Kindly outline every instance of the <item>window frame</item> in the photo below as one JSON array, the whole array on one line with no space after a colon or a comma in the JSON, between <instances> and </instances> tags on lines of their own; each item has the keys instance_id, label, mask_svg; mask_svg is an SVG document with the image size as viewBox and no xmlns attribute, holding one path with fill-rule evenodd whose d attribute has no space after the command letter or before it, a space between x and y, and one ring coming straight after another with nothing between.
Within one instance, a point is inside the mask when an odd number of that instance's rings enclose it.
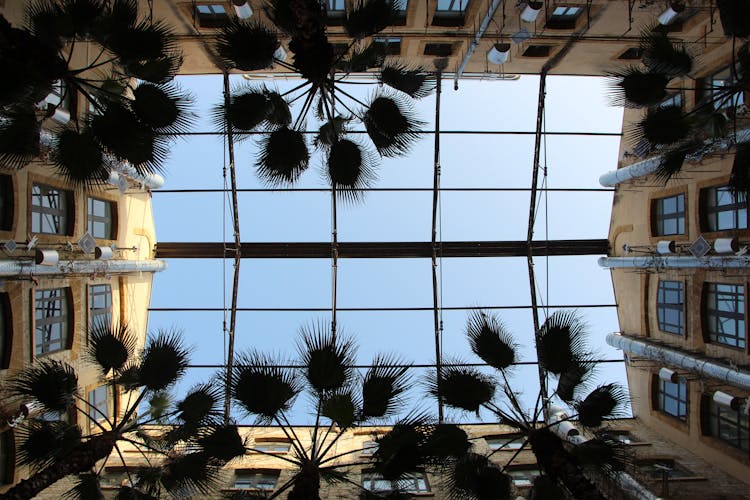
<instances>
[{"instance_id":1,"label":"window frame","mask_svg":"<svg viewBox=\"0 0 750 500\"><path fill-rule=\"evenodd\" d=\"M15 206L14 183L13 176L8 174L0 173L0 231L12 231L15 214Z\"/></svg>"},{"instance_id":2,"label":"window frame","mask_svg":"<svg viewBox=\"0 0 750 500\"><path fill-rule=\"evenodd\" d=\"M746 455L750 450L750 417L742 411L742 408L735 410L725 407L714 402L710 394L703 394L704 406L702 414L704 434L709 436L737 449L743 451ZM722 430L730 429L734 430L735 438L730 436L722 435Z\"/></svg>"},{"instance_id":3,"label":"window frame","mask_svg":"<svg viewBox=\"0 0 750 500\"><path fill-rule=\"evenodd\" d=\"M57 352L70 349L72 345L74 314L70 287L59 287L57 288L37 288L32 291L33 295L34 313L33 312L34 324L34 334L32 338L32 350L35 357L43 356ZM44 347L58 342L45 341L38 345L39 331L48 325L61 324L59 336L60 348L50 350L49 347L45 351ZM60 302L60 315L38 317L40 299L49 303L51 298ZM57 292L60 296L43 296L48 292ZM49 318L57 318L59 316L60 320L49 320Z\"/></svg>"},{"instance_id":4,"label":"window frame","mask_svg":"<svg viewBox=\"0 0 750 500\"><path fill-rule=\"evenodd\" d=\"M715 93L720 92L720 88L727 86L736 85L736 81L732 77L731 65L727 65L709 74L705 78L704 83L705 96L707 101L711 101ZM711 107L717 111L730 111L744 104L748 104L746 91L740 90L732 94L719 101L711 103ZM717 84L719 82L725 82L727 85Z\"/></svg>"},{"instance_id":5,"label":"window frame","mask_svg":"<svg viewBox=\"0 0 750 500\"><path fill-rule=\"evenodd\" d=\"M681 192L673 195L656 198L651 199L651 215L652 219L651 224L652 236L672 236L685 235L687 230L687 201L685 193ZM671 199L675 199L675 211L665 211L665 204ZM675 220L676 232L669 232L665 227L665 223ZM680 203L682 207L680 210Z\"/></svg>"},{"instance_id":6,"label":"window frame","mask_svg":"<svg viewBox=\"0 0 750 500\"><path fill-rule=\"evenodd\" d=\"M100 323L107 325L111 325L112 319L113 297L113 291L110 283L96 283L87 285L88 323L90 328ZM99 297L104 297L105 307L95 307L95 300ZM108 319L99 319L106 317Z\"/></svg>"},{"instance_id":7,"label":"window frame","mask_svg":"<svg viewBox=\"0 0 750 500\"><path fill-rule=\"evenodd\" d=\"M689 400L689 389L686 377L679 377L677 383L673 383L669 381L659 378L658 375L654 375L656 382L655 407L663 414L683 422L687 422L690 407ZM676 413L672 413L668 409L667 401L673 401L676 406ZM676 394L670 394L667 390L670 386L674 386Z\"/></svg>"},{"instance_id":8,"label":"window frame","mask_svg":"<svg viewBox=\"0 0 750 500\"><path fill-rule=\"evenodd\" d=\"M195 3L192 8L194 24L201 28L212 29L216 29L221 28L229 22L229 5L225 2L216 1L212 2L205 2ZM220 7L224 12L214 12L214 7ZM200 8L207 8L210 12L202 12Z\"/></svg>"},{"instance_id":9,"label":"window frame","mask_svg":"<svg viewBox=\"0 0 750 500\"><path fill-rule=\"evenodd\" d=\"M32 234L41 234L61 236L70 236L73 234L75 214L75 202L74 195L72 191L41 182L31 182L29 209L29 229ZM58 193L55 195L61 201L62 207L49 207L42 205L35 204L36 198L49 197L52 193ZM52 217L52 226L59 225L59 229L55 231L44 231L46 217ZM59 222L55 222L56 217L60 218Z\"/></svg>"},{"instance_id":10,"label":"window frame","mask_svg":"<svg viewBox=\"0 0 750 500\"><path fill-rule=\"evenodd\" d=\"M418 471L407 474L401 479L395 480L390 480L386 479L379 473L369 470L364 470L361 476L361 485L364 490L373 493L386 493L395 491L399 491L414 494L432 493L432 489L426 473L422 471ZM389 488L374 489L373 487L380 482L383 486L388 482ZM410 483L417 488L410 488L404 483ZM367 486L369 482L371 487Z\"/></svg>"},{"instance_id":11,"label":"window frame","mask_svg":"<svg viewBox=\"0 0 750 500\"><path fill-rule=\"evenodd\" d=\"M388 36L380 36L378 37L373 37L372 41L373 45L378 44L382 45L384 48L384 53L387 55L400 55L402 47L402 37Z\"/></svg>"},{"instance_id":12,"label":"window frame","mask_svg":"<svg viewBox=\"0 0 750 500\"><path fill-rule=\"evenodd\" d=\"M441 8L441 1L439 0L435 8L432 20L431 25L436 26L449 26L447 27L462 26L465 24L466 15L472 0L445 0L448 4L447 8Z\"/></svg>"},{"instance_id":13,"label":"window frame","mask_svg":"<svg viewBox=\"0 0 750 500\"><path fill-rule=\"evenodd\" d=\"M9 294L5 292L0 292L0 369L8 369L12 357L13 341L13 319L12 306Z\"/></svg>"},{"instance_id":14,"label":"window frame","mask_svg":"<svg viewBox=\"0 0 750 500\"><path fill-rule=\"evenodd\" d=\"M449 57L453 55L455 47L454 43L446 42L431 42L425 44L423 51L424 55L439 57Z\"/></svg>"},{"instance_id":15,"label":"window frame","mask_svg":"<svg viewBox=\"0 0 750 500\"><path fill-rule=\"evenodd\" d=\"M278 484L280 474L280 470L274 469L235 469L234 474L234 478L232 484L232 488L236 490L249 491L264 491L269 492L275 490ZM273 485L270 489L261 485L271 485L266 481L262 480L273 478Z\"/></svg>"},{"instance_id":16,"label":"window frame","mask_svg":"<svg viewBox=\"0 0 750 500\"><path fill-rule=\"evenodd\" d=\"M524 57L536 58L540 58L549 57L551 53L552 49L552 45L538 44L529 44L521 55Z\"/></svg>"},{"instance_id":17,"label":"window frame","mask_svg":"<svg viewBox=\"0 0 750 500\"><path fill-rule=\"evenodd\" d=\"M564 4L560 5L554 5L552 9L552 13L548 16L545 24L545 28L550 29L574 29L578 19L584 11L584 7L580 5L573 5ZM568 13L568 9L576 9L572 15ZM564 9L563 13L556 14L557 9Z\"/></svg>"},{"instance_id":18,"label":"window frame","mask_svg":"<svg viewBox=\"0 0 750 500\"><path fill-rule=\"evenodd\" d=\"M663 280L659 279L657 287L657 298L656 302L657 314L657 322L659 330L663 332L675 335L685 336L686 332L686 306L685 281ZM668 311L679 311L679 323L675 324L667 321ZM678 296L679 302L668 301L675 292ZM677 288L673 287L677 284Z\"/></svg>"},{"instance_id":19,"label":"window frame","mask_svg":"<svg viewBox=\"0 0 750 500\"><path fill-rule=\"evenodd\" d=\"M87 402L91 405L87 407L87 413L90 425L93 429L97 427L94 422L102 422L106 420L110 417L110 392L107 384L95 387L87 392ZM95 408L102 412L104 415L92 409ZM103 394L103 399L100 398Z\"/></svg>"},{"instance_id":20,"label":"window frame","mask_svg":"<svg viewBox=\"0 0 750 500\"><path fill-rule=\"evenodd\" d=\"M747 230L749 225L748 210L747 200L743 201L738 201L732 193L728 186L723 185L705 188L700 190L700 213L701 229L706 232L734 231L741 230ZM732 221L732 226L721 227L720 215L725 213L730 214ZM721 203L723 196L729 197L731 203ZM741 215L744 210L744 221Z\"/></svg>"},{"instance_id":21,"label":"window frame","mask_svg":"<svg viewBox=\"0 0 750 500\"><path fill-rule=\"evenodd\" d=\"M710 282L704 282L703 314L704 318L704 341L734 349L746 350L747 342L747 301L746 296L747 290L744 284ZM722 300L734 302L734 310L727 311L719 309L722 299L717 294L728 296ZM733 321L735 333L728 333L719 330L719 325L726 321ZM733 289L718 291L717 287L730 287ZM737 289L741 287L741 294Z\"/></svg>"},{"instance_id":22,"label":"window frame","mask_svg":"<svg viewBox=\"0 0 750 500\"><path fill-rule=\"evenodd\" d=\"M500 434L496 435L482 436L486 444L490 450L499 450L503 451L510 450L514 451L520 449L523 445L525 440L525 436L521 434ZM491 441L505 441L504 447L500 442L496 445Z\"/></svg>"},{"instance_id":23,"label":"window frame","mask_svg":"<svg viewBox=\"0 0 750 500\"><path fill-rule=\"evenodd\" d=\"M86 206L87 228L88 232L96 239L117 240L117 202L91 196L87 196ZM97 235L94 229L96 223L104 224L107 229L104 236ZM94 204L101 203L105 209L105 215L95 215Z\"/></svg>"},{"instance_id":24,"label":"window frame","mask_svg":"<svg viewBox=\"0 0 750 500\"><path fill-rule=\"evenodd\" d=\"M252 448L255 450L261 451L265 453L276 454L286 454L290 452L292 447L292 444L290 440L283 438L264 439L256 439Z\"/></svg>"},{"instance_id":25,"label":"window frame","mask_svg":"<svg viewBox=\"0 0 750 500\"><path fill-rule=\"evenodd\" d=\"M0 486L15 484L15 468L16 456L15 438L13 428L0 433L0 450L5 447L5 455L0 451L0 457L5 456L5 464L0 459Z\"/></svg>"}]
</instances>

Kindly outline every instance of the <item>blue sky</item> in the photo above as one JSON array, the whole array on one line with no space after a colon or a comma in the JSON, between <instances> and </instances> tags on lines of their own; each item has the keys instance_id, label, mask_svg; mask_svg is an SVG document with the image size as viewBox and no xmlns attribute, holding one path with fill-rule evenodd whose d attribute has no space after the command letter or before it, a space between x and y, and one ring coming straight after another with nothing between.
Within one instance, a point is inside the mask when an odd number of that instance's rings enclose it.
<instances>
[{"instance_id":1,"label":"blue sky","mask_svg":"<svg viewBox=\"0 0 750 500\"><path fill-rule=\"evenodd\" d=\"M446 135L441 136L441 187L530 187L534 135ZM538 77L528 76L516 81L461 81L459 90L454 92L452 79L444 82L441 100L441 130L535 130ZM431 262L427 259L343 259L339 261L338 307L432 307ZM326 192L251 193L239 194L242 241L331 241L331 198ZM242 260L239 299L240 307L331 307L331 260ZM339 206L338 241L430 241L432 192L369 192L363 204ZM526 258L483 258L479 259L443 259L440 263L442 304L447 307L474 306L528 306L530 301ZM529 197L528 191L506 192L442 192L440 233L443 240L525 240ZM396 352L405 360L416 363L434 363L432 311L366 312L339 312L338 325L358 340L358 363L367 364L376 352ZM607 106L603 80L584 77L548 77L546 131L620 132L623 110ZM223 193L154 193L153 200L158 241L232 241L231 224ZM221 307L230 303L232 265L217 259L205 260L170 260L168 270L155 276L151 307ZM547 136L541 163L547 166L549 188L599 188L598 175L616 166L619 137L591 136ZM612 198L612 192L550 192L542 201L535 230L536 239L543 239L547 230L550 239L607 238ZM560 304L614 304L609 272L599 269L594 256L536 258L537 277L542 303ZM226 160L221 137L191 136L176 142L167 168L165 189L223 188L222 169ZM331 316L324 312L240 312L238 317L237 351L252 347L293 357L299 326ZM194 364L221 364L224 358L223 312L151 312L149 328L182 327L188 343L194 346ZM377 188L431 188L433 180L433 135L426 135L404 158L381 160ZM207 110L221 99L222 78L214 76L179 77L179 83L196 95L197 115L193 131L213 130ZM604 335L618 329L614 307L580 309L591 328L591 343L603 358L621 358L621 353L605 346ZM443 357L475 362L463 334L466 311L444 311ZM500 315L522 344L522 360L533 360L531 310L505 308ZM237 182L242 189L263 187L254 173L255 142L251 138L236 145ZM518 367L514 383L533 400L537 386L535 367ZM298 187L325 188L319 156L314 158ZM427 129L434 128L435 94L420 101L416 108ZM625 381L624 366L620 362L601 370L601 382ZM305 398L300 398L292 414L294 423L310 423ZM411 391L411 407L435 408L418 386ZM214 371L195 368L179 389L210 377ZM376 87L358 85L355 90L365 97ZM297 83L280 81L280 88Z\"/></svg>"}]
</instances>

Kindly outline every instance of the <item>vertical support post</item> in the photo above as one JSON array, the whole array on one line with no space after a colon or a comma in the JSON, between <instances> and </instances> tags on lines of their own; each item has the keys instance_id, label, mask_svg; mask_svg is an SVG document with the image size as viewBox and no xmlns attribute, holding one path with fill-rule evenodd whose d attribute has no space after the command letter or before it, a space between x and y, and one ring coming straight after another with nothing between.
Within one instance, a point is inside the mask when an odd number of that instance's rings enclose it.
<instances>
[{"instance_id":1,"label":"vertical support post","mask_svg":"<svg viewBox=\"0 0 750 500\"><path fill-rule=\"evenodd\" d=\"M440 100L441 94L442 72L448 61L444 59L440 59L435 62L437 73L436 102L434 145L434 167L433 190L432 223L431 241L432 245L432 274L433 296L433 308L435 339L435 347L438 396L438 423L443 423L444 418L441 387L442 370L441 325L439 310L440 305L439 298L439 286L437 272L439 244L437 239L438 210L440 182Z\"/></svg>"}]
</instances>

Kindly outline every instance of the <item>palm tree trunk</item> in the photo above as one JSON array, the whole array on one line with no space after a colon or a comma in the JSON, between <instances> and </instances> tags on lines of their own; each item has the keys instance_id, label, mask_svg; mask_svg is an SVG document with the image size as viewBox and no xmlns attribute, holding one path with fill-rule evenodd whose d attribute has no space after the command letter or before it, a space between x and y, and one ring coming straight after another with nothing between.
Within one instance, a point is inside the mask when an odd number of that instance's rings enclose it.
<instances>
[{"instance_id":1,"label":"palm tree trunk","mask_svg":"<svg viewBox=\"0 0 750 500\"><path fill-rule=\"evenodd\" d=\"M576 458L566 450L561 439L547 428L532 431L529 437L530 444L539 465L548 476L563 483L576 500L602 500L606 498L599 492L597 487L584 475L581 467Z\"/></svg>"},{"instance_id":2,"label":"palm tree trunk","mask_svg":"<svg viewBox=\"0 0 750 500\"><path fill-rule=\"evenodd\" d=\"M106 457L111 453L118 438L117 434L110 431L92 437L87 441L79 445L71 454L36 473L27 479L23 480L4 494L0 495L1 500L23 500L35 497L39 493L59 480L69 475L89 471L95 466L96 462Z\"/></svg>"},{"instance_id":3,"label":"palm tree trunk","mask_svg":"<svg viewBox=\"0 0 750 500\"><path fill-rule=\"evenodd\" d=\"M287 498L289 500L320 500L319 492L320 486L320 474L317 465L312 462L307 462L302 467L298 474L293 487Z\"/></svg>"}]
</instances>

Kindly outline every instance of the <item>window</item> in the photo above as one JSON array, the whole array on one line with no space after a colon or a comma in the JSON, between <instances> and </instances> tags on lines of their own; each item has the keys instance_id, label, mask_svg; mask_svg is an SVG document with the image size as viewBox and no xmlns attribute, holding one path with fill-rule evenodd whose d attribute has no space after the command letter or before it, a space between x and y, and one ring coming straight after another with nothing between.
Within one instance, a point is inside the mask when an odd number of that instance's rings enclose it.
<instances>
[{"instance_id":1,"label":"window","mask_svg":"<svg viewBox=\"0 0 750 500\"><path fill-rule=\"evenodd\" d=\"M582 7L572 6L556 6L547 20L546 27L552 29L574 29L576 20L583 11Z\"/></svg>"},{"instance_id":2,"label":"window","mask_svg":"<svg viewBox=\"0 0 750 500\"><path fill-rule=\"evenodd\" d=\"M363 443L362 454L365 455L373 455L376 451L378 448L378 442L376 441L366 441Z\"/></svg>"},{"instance_id":3,"label":"window","mask_svg":"<svg viewBox=\"0 0 750 500\"><path fill-rule=\"evenodd\" d=\"M659 108L676 107L682 108L683 102L682 95L681 91L671 95L666 98L655 106Z\"/></svg>"},{"instance_id":4,"label":"window","mask_svg":"<svg viewBox=\"0 0 750 500\"><path fill-rule=\"evenodd\" d=\"M514 486L519 487L531 487L534 481L540 474L537 468L520 467L507 470L506 471L509 476L510 476Z\"/></svg>"},{"instance_id":5,"label":"window","mask_svg":"<svg viewBox=\"0 0 750 500\"><path fill-rule=\"evenodd\" d=\"M62 190L41 184L33 184L31 200L31 233L38 233L64 235L72 235L72 222L73 218L70 213L73 208L72 192Z\"/></svg>"},{"instance_id":6,"label":"window","mask_svg":"<svg viewBox=\"0 0 750 500\"><path fill-rule=\"evenodd\" d=\"M447 57L453 54L453 44L449 43L429 43L425 45L424 55L436 56L441 57Z\"/></svg>"},{"instance_id":7,"label":"window","mask_svg":"<svg viewBox=\"0 0 750 500\"><path fill-rule=\"evenodd\" d=\"M516 450L521 448L525 440L523 436L517 435L507 435L503 436L488 436L484 438L488 446L492 450L496 450L500 449L507 450Z\"/></svg>"},{"instance_id":8,"label":"window","mask_svg":"<svg viewBox=\"0 0 750 500\"><path fill-rule=\"evenodd\" d=\"M728 187L723 186L706 189L701 191L702 211L702 222L706 231L716 231L742 229L748 229L748 221L747 200L739 200L733 195Z\"/></svg>"},{"instance_id":9,"label":"window","mask_svg":"<svg viewBox=\"0 0 750 500\"><path fill-rule=\"evenodd\" d=\"M708 333L709 341L744 349L746 336L745 331L745 291L743 285L739 285L715 283L706 283L706 329Z\"/></svg>"},{"instance_id":10,"label":"window","mask_svg":"<svg viewBox=\"0 0 750 500\"><path fill-rule=\"evenodd\" d=\"M12 230L14 214L14 207L13 184L12 178L10 175L0 174L0 231L8 231Z\"/></svg>"},{"instance_id":11,"label":"window","mask_svg":"<svg viewBox=\"0 0 750 500\"><path fill-rule=\"evenodd\" d=\"M664 413L683 420L687 419L688 400L687 391L687 380L681 376L676 384L669 381L658 379L658 393L657 397L658 409Z\"/></svg>"},{"instance_id":12,"label":"window","mask_svg":"<svg viewBox=\"0 0 750 500\"><path fill-rule=\"evenodd\" d=\"M546 45L529 45L522 55L526 57L545 57L549 56L550 52L550 46Z\"/></svg>"},{"instance_id":13,"label":"window","mask_svg":"<svg viewBox=\"0 0 750 500\"><path fill-rule=\"evenodd\" d=\"M7 293L0 293L0 369L7 369L9 365L12 351L13 330L10 297Z\"/></svg>"},{"instance_id":14,"label":"window","mask_svg":"<svg viewBox=\"0 0 750 500\"><path fill-rule=\"evenodd\" d=\"M107 325L111 323L112 301L112 292L110 284L98 284L88 286L89 310L89 325L103 324Z\"/></svg>"},{"instance_id":15,"label":"window","mask_svg":"<svg viewBox=\"0 0 750 500\"><path fill-rule=\"evenodd\" d=\"M95 238L108 239L115 239L115 225L114 223L116 211L116 205L112 202L89 197L87 201L87 216L88 220L87 224L89 233Z\"/></svg>"},{"instance_id":16,"label":"window","mask_svg":"<svg viewBox=\"0 0 750 500\"><path fill-rule=\"evenodd\" d=\"M696 477L693 473L673 459L669 458L649 458L636 461L636 465L642 475L654 479L675 478Z\"/></svg>"},{"instance_id":17,"label":"window","mask_svg":"<svg viewBox=\"0 0 750 500\"><path fill-rule=\"evenodd\" d=\"M678 195L657 199L653 201L653 234L659 236L668 235L685 234L685 197L683 193Z\"/></svg>"},{"instance_id":18,"label":"window","mask_svg":"<svg viewBox=\"0 0 750 500\"><path fill-rule=\"evenodd\" d=\"M233 487L236 489L251 490L257 490L270 491L275 489L279 476L279 470L248 470L244 471L238 470L235 473L235 478Z\"/></svg>"},{"instance_id":19,"label":"window","mask_svg":"<svg viewBox=\"0 0 750 500\"><path fill-rule=\"evenodd\" d=\"M327 0L327 13L328 24L336 25L340 25L345 17L346 13L345 0Z\"/></svg>"},{"instance_id":20,"label":"window","mask_svg":"<svg viewBox=\"0 0 750 500\"><path fill-rule=\"evenodd\" d=\"M14 437L11 429L0 434L0 485L14 484L14 474L15 452Z\"/></svg>"},{"instance_id":21,"label":"window","mask_svg":"<svg viewBox=\"0 0 750 500\"><path fill-rule=\"evenodd\" d=\"M657 314L659 329L665 332L681 335L685 333L685 302L684 283L680 281L666 281L660 280L658 284L657 297Z\"/></svg>"},{"instance_id":22,"label":"window","mask_svg":"<svg viewBox=\"0 0 750 500\"><path fill-rule=\"evenodd\" d=\"M709 399L709 413L708 417L709 421L708 430L710 435L744 451L750 451L750 420L747 414L741 409L736 410L720 405Z\"/></svg>"},{"instance_id":23,"label":"window","mask_svg":"<svg viewBox=\"0 0 750 500\"><path fill-rule=\"evenodd\" d=\"M734 93L727 93L726 88L731 87L737 88L737 81L732 77L731 67L727 67L709 76L707 80L708 88L707 95L715 110L719 110L734 109L746 103L744 93L741 89Z\"/></svg>"},{"instance_id":24,"label":"window","mask_svg":"<svg viewBox=\"0 0 750 500\"><path fill-rule=\"evenodd\" d=\"M631 47L626 50L618 56L618 59L625 60L637 60L641 59L642 55L642 49L639 47Z\"/></svg>"},{"instance_id":25,"label":"window","mask_svg":"<svg viewBox=\"0 0 750 500\"><path fill-rule=\"evenodd\" d=\"M635 443L639 443L640 439L636 438L630 431L622 430L608 429L600 433L598 433L598 437L607 438L616 441L625 445L629 445Z\"/></svg>"},{"instance_id":26,"label":"window","mask_svg":"<svg viewBox=\"0 0 750 500\"><path fill-rule=\"evenodd\" d=\"M35 355L42 355L68 348L69 326L68 309L68 288L56 288L56 289L40 290L35 291Z\"/></svg>"},{"instance_id":27,"label":"window","mask_svg":"<svg viewBox=\"0 0 750 500\"><path fill-rule=\"evenodd\" d=\"M438 0L437 8L433 17L432 24L436 26L460 26L464 24L464 18L469 2L468 0Z\"/></svg>"},{"instance_id":28,"label":"window","mask_svg":"<svg viewBox=\"0 0 750 500\"><path fill-rule=\"evenodd\" d=\"M94 421L102 421L107 419L109 415L108 408L108 388L106 385L100 386L88 392L88 401L90 406L88 410L90 418Z\"/></svg>"},{"instance_id":29,"label":"window","mask_svg":"<svg viewBox=\"0 0 750 500\"><path fill-rule=\"evenodd\" d=\"M406 475L402 478L398 480L388 480L383 478L380 474L372 472L364 472L362 476L362 487L366 490L377 493L385 493L393 491L400 491L410 493L423 493L430 492L430 488L425 474L420 472Z\"/></svg>"},{"instance_id":30,"label":"window","mask_svg":"<svg viewBox=\"0 0 750 500\"><path fill-rule=\"evenodd\" d=\"M261 451L269 453L288 453L291 447L291 443L288 441L280 440L258 441L256 440L255 446L253 448L254 450Z\"/></svg>"},{"instance_id":31,"label":"window","mask_svg":"<svg viewBox=\"0 0 750 500\"><path fill-rule=\"evenodd\" d=\"M399 55L401 51L401 37L380 37L378 38L373 38L373 44L382 46L382 50L385 54L390 55Z\"/></svg>"},{"instance_id":32,"label":"window","mask_svg":"<svg viewBox=\"0 0 750 500\"><path fill-rule=\"evenodd\" d=\"M200 4L195 6L195 13L200 27L207 28L218 28L226 25L229 19L226 9L224 5L216 3L217 4Z\"/></svg>"}]
</instances>

